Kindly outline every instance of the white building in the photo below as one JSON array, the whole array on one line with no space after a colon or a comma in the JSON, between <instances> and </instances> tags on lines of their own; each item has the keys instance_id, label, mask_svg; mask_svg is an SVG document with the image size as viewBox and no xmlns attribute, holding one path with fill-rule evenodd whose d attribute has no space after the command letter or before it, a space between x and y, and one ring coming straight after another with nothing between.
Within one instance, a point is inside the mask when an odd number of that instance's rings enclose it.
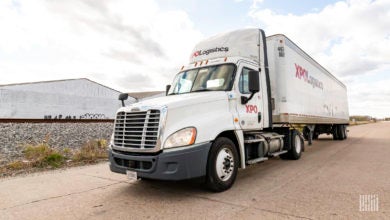
<instances>
[{"instance_id":1,"label":"white building","mask_svg":"<svg viewBox=\"0 0 390 220\"><path fill-rule=\"evenodd\" d=\"M73 79L24 83L16 84L0 85L0 119L90 119L114 119L116 110L121 106L118 96L120 92L85 78ZM127 103L136 101L130 97Z\"/></svg>"}]
</instances>

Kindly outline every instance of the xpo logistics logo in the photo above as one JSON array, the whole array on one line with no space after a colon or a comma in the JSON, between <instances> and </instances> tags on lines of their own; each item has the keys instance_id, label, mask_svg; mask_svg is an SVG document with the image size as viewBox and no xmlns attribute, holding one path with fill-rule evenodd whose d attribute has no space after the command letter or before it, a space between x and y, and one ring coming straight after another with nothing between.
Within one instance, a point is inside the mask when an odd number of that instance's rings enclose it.
<instances>
[{"instance_id":1,"label":"xpo logistics logo","mask_svg":"<svg viewBox=\"0 0 390 220\"><path fill-rule=\"evenodd\" d=\"M196 51L192 54L192 58L197 57L203 55L208 55L212 53L219 52L228 52L229 50L229 48L227 47L217 47L213 48L204 50L200 50Z\"/></svg>"},{"instance_id":2,"label":"xpo logistics logo","mask_svg":"<svg viewBox=\"0 0 390 220\"><path fill-rule=\"evenodd\" d=\"M296 71L295 76L296 74L296 78L298 78L312 85L314 89L316 87L322 90L323 90L323 84L321 81L310 75L309 74L308 70L307 70L301 66L297 64L295 64Z\"/></svg>"}]
</instances>

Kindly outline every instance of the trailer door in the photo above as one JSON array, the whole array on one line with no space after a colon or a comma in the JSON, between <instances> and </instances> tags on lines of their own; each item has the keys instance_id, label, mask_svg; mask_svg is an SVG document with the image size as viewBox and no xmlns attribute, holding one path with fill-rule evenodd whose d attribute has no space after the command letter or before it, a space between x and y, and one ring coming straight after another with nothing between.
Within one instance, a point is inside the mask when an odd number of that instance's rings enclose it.
<instances>
[{"instance_id":1,"label":"trailer door","mask_svg":"<svg viewBox=\"0 0 390 220\"><path fill-rule=\"evenodd\" d=\"M250 99L248 103L244 104L241 103L241 96L249 97L251 94L248 88L248 74L250 70L255 70L259 68L257 66L245 64L240 66L238 73L238 80L236 80L237 84L236 89L238 95L237 104L237 110L239 117L239 123L242 129L248 130L253 129L263 129L263 106L261 101L263 97L261 92L262 88L260 86L260 92L255 93L251 100Z\"/></svg>"}]
</instances>

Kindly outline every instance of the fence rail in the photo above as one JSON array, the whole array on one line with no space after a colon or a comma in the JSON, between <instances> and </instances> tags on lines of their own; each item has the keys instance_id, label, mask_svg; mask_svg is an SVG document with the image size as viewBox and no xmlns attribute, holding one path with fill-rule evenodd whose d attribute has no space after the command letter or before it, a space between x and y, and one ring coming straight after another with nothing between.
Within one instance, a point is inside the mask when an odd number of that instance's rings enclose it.
<instances>
[{"instance_id":1,"label":"fence rail","mask_svg":"<svg viewBox=\"0 0 390 220\"><path fill-rule=\"evenodd\" d=\"M0 118L0 123L113 123L114 121L114 119L22 119L4 118Z\"/></svg>"}]
</instances>

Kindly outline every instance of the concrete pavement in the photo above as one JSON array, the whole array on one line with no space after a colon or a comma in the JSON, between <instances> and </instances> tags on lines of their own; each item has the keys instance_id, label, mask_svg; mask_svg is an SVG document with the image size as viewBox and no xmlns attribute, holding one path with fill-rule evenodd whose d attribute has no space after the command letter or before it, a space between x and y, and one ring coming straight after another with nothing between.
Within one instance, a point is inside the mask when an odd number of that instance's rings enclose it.
<instances>
[{"instance_id":1,"label":"concrete pavement","mask_svg":"<svg viewBox=\"0 0 390 220\"><path fill-rule=\"evenodd\" d=\"M230 190L222 193L212 193L203 189L198 181L184 181L178 182L142 180L135 182L127 181L125 175L111 173L106 163L57 171L52 171L5 179L0 179L0 219L261 219L390 219L390 123L377 123L350 127L349 138L344 141L333 141L331 136L322 136L310 146L306 146L306 150L299 161L286 161L275 158L240 171L235 184ZM379 202L378 211L370 212L359 211L360 195L376 195Z\"/></svg>"}]
</instances>

